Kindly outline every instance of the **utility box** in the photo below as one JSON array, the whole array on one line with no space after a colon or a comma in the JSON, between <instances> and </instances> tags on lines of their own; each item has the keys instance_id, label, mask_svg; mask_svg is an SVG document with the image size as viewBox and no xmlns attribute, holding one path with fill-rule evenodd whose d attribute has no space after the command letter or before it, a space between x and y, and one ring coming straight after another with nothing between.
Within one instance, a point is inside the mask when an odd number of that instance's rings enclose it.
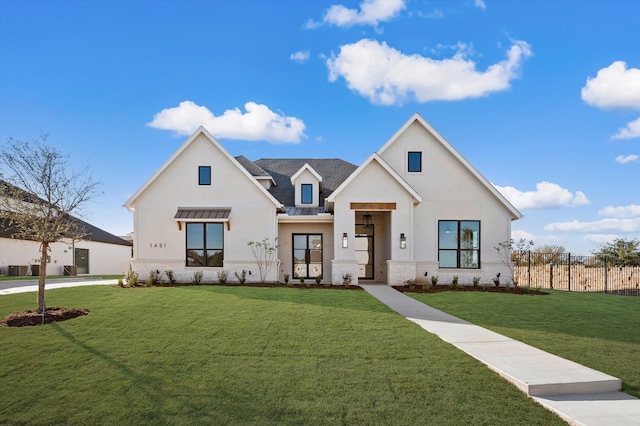
<instances>
[{"instance_id":1,"label":"utility box","mask_svg":"<svg viewBox=\"0 0 640 426\"><path fill-rule=\"evenodd\" d=\"M27 275L28 267L27 265L10 265L8 268L8 275L11 276L25 276Z\"/></svg>"},{"instance_id":2,"label":"utility box","mask_svg":"<svg viewBox=\"0 0 640 426\"><path fill-rule=\"evenodd\" d=\"M77 276L77 266L73 265L65 265L64 268L64 276Z\"/></svg>"},{"instance_id":3,"label":"utility box","mask_svg":"<svg viewBox=\"0 0 640 426\"><path fill-rule=\"evenodd\" d=\"M39 271L40 265L31 265L31 275L34 276L39 276Z\"/></svg>"}]
</instances>

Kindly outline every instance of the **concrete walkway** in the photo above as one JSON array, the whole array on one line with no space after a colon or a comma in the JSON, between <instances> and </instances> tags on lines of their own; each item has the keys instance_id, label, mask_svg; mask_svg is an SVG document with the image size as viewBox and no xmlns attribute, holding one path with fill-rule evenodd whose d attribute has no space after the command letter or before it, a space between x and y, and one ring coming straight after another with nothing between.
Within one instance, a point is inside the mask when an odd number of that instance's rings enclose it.
<instances>
[{"instance_id":1,"label":"concrete walkway","mask_svg":"<svg viewBox=\"0 0 640 426\"><path fill-rule=\"evenodd\" d=\"M113 285L117 284L117 279L96 279L76 278L74 279L47 279L45 286L45 291L59 288L83 286L96 285ZM17 280L13 281L0 281L0 296L3 295L30 292L36 292L38 288L37 280L33 280L26 281Z\"/></svg>"},{"instance_id":2,"label":"concrete walkway","mask_svg":"<svg viewBox=\"0 0 640 426\"><path fill-rule=\"evenodd\" d=\"M621 381L614 377L551 354L468 322L428 306L386 285L360 284L363 289L396 312L480 361L509 381L546 408L554 412L572 425L604 426L640 425L640 400L621 391Z\"/></svg>"}]
</instances>

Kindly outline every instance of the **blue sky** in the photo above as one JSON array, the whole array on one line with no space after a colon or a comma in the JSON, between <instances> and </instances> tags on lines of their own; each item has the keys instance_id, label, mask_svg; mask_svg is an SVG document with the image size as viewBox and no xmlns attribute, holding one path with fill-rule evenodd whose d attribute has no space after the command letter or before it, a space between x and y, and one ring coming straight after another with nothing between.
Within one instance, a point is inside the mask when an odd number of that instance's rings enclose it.
<instances>
[{"instance_id":1,"label":"blue sky","mask_svg":"<svg viewBox=\"0 0 640 426\"><path fill-rule=\"evenodd\" d=\"M536 246L555 243L576 254L586 254L616 237L640 238L640 2L632 0L588 1L419 1L415 0L319 1L92 1L34 1L0 0L0 139L37 139L42 131L49 133L49 142L71 157L72 167L89 167L92 176L103 183L104 194L87 206L84 219L118 236L133 230L132 214L121 206L201 123L233 154L250 158L337 157L359 164L380 147L417 111L437 130L526 216L512 225L514 238L532 238Z\"/></svg>"}]
</instances>

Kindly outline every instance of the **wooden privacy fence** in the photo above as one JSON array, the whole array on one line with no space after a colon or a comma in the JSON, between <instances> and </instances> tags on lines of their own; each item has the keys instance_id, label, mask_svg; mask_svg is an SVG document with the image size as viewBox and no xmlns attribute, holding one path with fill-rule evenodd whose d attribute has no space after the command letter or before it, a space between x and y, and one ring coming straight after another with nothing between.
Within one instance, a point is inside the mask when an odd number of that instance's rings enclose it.
<instances>
[{"instance_id":1,"label":"wooden privacy fence","mask_svg":"<svg viewBox=\"0 0 640 426\"><path fill-rule=\"evenodd\" d=\"M518 285L536 288L544 288L583 292L598 292L640 296L640 266L620 266L610 265L606 259L602 260L594 256L573 256L569 253L551 254L530 252L514 252L514 275Z\"/></svg>"}]
</instances>

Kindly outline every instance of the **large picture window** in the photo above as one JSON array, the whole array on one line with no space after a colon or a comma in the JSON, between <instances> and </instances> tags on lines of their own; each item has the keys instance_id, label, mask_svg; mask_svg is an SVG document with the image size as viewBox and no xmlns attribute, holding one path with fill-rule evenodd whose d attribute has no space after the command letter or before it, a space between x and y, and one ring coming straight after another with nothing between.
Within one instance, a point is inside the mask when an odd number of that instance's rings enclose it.
<instances>
[{"instance_id":1,"label":"large picture window","mask_svg":"<svg viewBox=\"0 0 640 426\"><path fill-rule=\"evenodd\" d=\"M480 268L480 221L463 221L441 220L438 225L439 268L476 269Z\"/></svg>"},{"instance_id":2,"label":"large picture window","mask_svg":"<svg viewBox=\"0 0 640 426\"><path fill-rule=\"evenodd\" d=\"M197 267L223 267L224 229L222 223L186 223L186 266Z\"/></svg>"}]
</instances>

